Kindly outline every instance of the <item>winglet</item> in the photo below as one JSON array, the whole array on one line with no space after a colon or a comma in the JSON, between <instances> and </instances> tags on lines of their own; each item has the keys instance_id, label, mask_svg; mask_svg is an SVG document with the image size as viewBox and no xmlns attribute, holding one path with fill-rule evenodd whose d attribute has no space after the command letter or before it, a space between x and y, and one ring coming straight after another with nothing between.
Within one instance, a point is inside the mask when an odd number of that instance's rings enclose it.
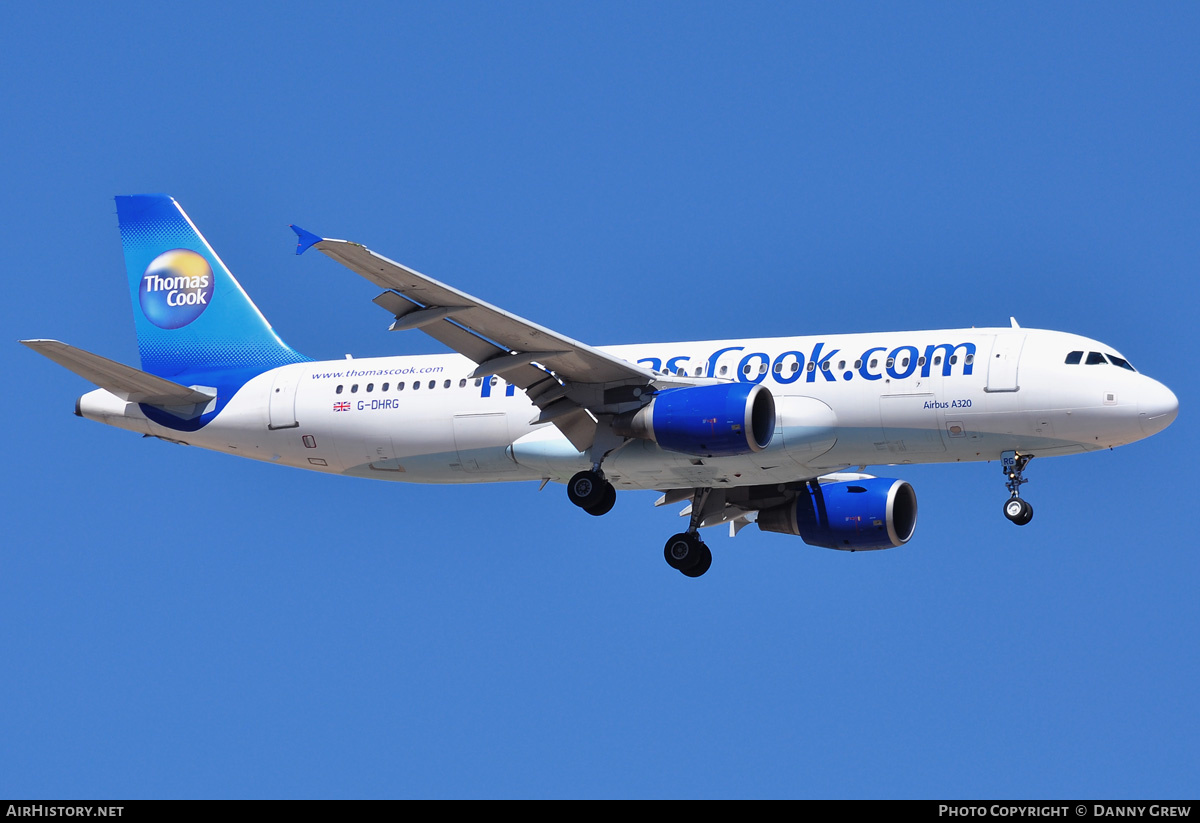
<instances>
[{"instance_id":1,"label":"winglet","mask_svg":"<svg viewBox=\"0 0 1200 823\"><path fill-rule=\"evenodd\" d=\"M305 230L294 224L289 227L296 233L298 240L296 254L301 255L309 248L317 243L321 242L324 238L320 237Z\"/></svg>"}]
</instances>

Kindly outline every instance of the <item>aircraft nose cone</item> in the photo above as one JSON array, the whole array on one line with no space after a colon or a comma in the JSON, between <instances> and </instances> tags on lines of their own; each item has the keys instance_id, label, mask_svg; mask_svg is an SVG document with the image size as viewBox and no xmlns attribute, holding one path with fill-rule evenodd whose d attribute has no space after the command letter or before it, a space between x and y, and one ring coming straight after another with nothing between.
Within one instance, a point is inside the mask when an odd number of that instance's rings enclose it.
<instances>
[{"instance_id":1,"label":"aircraft nose cone","mask_svg":"<svg viewBox=\"0 0 1200 823\"><path fill-rule=\"evenodd\" d=\"M1169 388L1154 380L1148 380L1148 384L1140 391L1138 403L1140 424L1146 434L1151 435L1163 430L1175 420L1178 412L1178 398Z\"/></svg>"}]
</instances>

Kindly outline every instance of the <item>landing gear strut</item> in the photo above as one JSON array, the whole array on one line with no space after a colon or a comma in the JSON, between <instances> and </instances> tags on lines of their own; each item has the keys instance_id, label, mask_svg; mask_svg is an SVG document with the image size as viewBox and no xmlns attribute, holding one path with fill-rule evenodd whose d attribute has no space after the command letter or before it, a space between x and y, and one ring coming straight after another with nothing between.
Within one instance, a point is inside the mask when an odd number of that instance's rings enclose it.
<instances>
[{"instance_id":1,"label":"landing gear strut","mask_svg":"<svg viewBox=\"0 0 1200 823\"><path fill-rule=\"evenodd\" d=\"M705 505L711 489L698 489L694 492L690 524L687 531L673 536L668 540L664 548L664 556L668 565L689 577L699 577L708 571L712 562L712 553L699 536L698 528L703 519Z\"/></svg>"},{"instance_id":2,"label":"landing gear strut","mask_svg":"<svg viewBox=\"0 0 1200 823\"><path fill-rule=\"evenodd\" d=\"M1033 516L1033 507L1025 500L1020 497L1020 486L1029 481L1023 475L1025 467L1034 455L1019 455L1014 452L1005 452L1002 456L1002 467L1007 479L1006 486L1010 493L1010 498L1004 503L1004 516L1016 525L1024 525L1030 522Z\"/></svg>"},{"instance_id":3,"label":"landing gear strut","mask_svg":"<svg viewBox=\"0 0 1200 823\"><path fill-rule=\"evenodd\" d=\"M612 509L616 501L616 491L599 470L577 472L567 484L567 493L571 502L593 516L601 516Z\"/></svg>"}]
</instances>

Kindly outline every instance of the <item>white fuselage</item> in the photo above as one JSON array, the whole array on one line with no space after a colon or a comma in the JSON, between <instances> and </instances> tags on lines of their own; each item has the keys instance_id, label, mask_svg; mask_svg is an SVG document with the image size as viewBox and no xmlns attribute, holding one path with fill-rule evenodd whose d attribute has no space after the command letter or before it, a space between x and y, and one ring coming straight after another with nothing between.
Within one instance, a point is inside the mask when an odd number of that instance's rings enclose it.
<instances>
[{"instance_id":1,"label":"white fuselage","mask_svg":"<svg viewBox=\"0 0 1200 823\"><path fill-rule=\"evenodd\" d=\"M1019 328L990 328L616 346L605 350L661 373L762 383L774 396L777 414L776 433L767 449L739 456L702 458L668 451L647 440L631 440L604 460L605 475L619 488L668 488L738 486L796 481L852 466L993 460L1010 451L1047 457L1123 445L1162 430L1175 418L1175 395L1155 380L1109 361L1087 364L1090 352L1120 356L1102 343L1072 334ZM149 420L139 407L98 389L79 400L81 416L196 446L310 470L420 483L467 483L548 479L561 482L592 463L591 456L578 452L551 423L531 424L539 410L519 390L499 378L468 379L476 364L461 355L447 354L308 362L273 369L246 382L216 417L195 432L178 432ZM1066 363L1068 353L1083 352L1080 363Z\"/></svg>"}]
</instances>

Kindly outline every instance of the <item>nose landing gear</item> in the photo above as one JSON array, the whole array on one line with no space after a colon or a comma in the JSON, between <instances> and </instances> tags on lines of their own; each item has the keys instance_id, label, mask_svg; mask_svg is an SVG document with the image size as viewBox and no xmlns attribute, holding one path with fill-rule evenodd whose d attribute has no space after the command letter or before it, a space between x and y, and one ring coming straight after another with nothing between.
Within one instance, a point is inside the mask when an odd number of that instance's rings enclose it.
<instances>
[{"instance_id":1,"label":"nose landing gear","mask_svg":"<svg viewBox=\"0 0 1200 823\"><path fill-rule=\"evenodd\" d=\"M1023 475L1024 470L1029 461L1033 459L1033 455L1019 455L1015 452L1011 451L1002 453L1002 467L1007 479L1006 486L1010 493L1010 498L1004 503L1004 516L1016 525L1025 525L1030 522L1033 516L1033 507L1025 500L1020 497L1020 486L1029 481Z\"/></svg>"}]
</instances>

